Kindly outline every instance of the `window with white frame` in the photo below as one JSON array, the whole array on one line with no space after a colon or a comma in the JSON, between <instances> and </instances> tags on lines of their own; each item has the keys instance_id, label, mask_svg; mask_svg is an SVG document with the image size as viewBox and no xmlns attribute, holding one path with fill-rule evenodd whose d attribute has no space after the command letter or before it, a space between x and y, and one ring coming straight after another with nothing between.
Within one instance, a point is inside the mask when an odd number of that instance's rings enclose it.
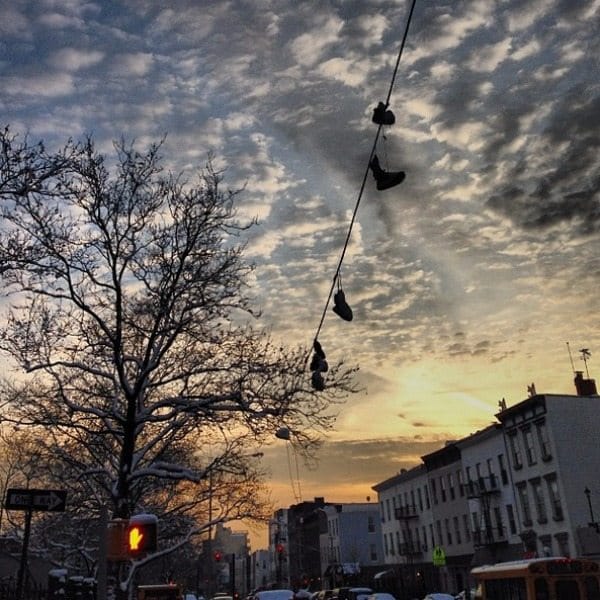
<instances>
[{"instance_id":1,"label":"window with white frame","mask_svg":"<svg viewBox=\"0 0 600 600\"><path fill-rule=\"evenodd\" d=\"M519 440L515 432L508 435L508 439L513 463L513 467L518 470L522 468L522 458L520 445Z\"/></svg>"},{"instance_id":2,"label":"window with white frame","mask_svg":"<svg viewBox=\"0 0 600 600\"><path fill-rule=\"evenodd\" d=\"M526 482L519 483L517 486L518 495L521 507L523 523L524 526L528 527L532 525L532 517L531 506L527 488L526 486Z\"/></svg>"},{"instance_id":3,"label":"window with white frame","mask_svg":"<svg viewBox=\"0 0 600 600\"><path fill-rule=\"evenodd\" d=\"M531 485L533 492L533 497L536 509L538 523L543 523L547 522L547 513L542 486L541 478L537 478L531 481Z\"/></svg>"},{"instance_id":4,"label":"window with white frame","mask_svg":"<svg viewBox=\"0 0 600 600\"><path fill-rule=\"evenodd\" d=\"M523 434L525 449L525 453L528 465L532 465L536 463L536 455L534 443L534 437L531 428L526 428L528 429L523 430Z\"/></svg>"},{"instance_id":5,"label":"window with white frame","mask_svg":"<svg viewBox=\"0 0 600 600\"><path fill-rule=\"evenodd\" d=\"M556 521L560 521L564 519L558 483L555 473L550 475L545 477L549 494L550 502L552 513L552 518Z\"/></svg>"},{"instance_id":6,"label":"window with white frame","mask_svg":"<svg viewBox=\"0 0 600 600\"><path fill-rule=\"evenodd\" d=\"M541 421L537 423L536 422L536 426L538 441L540 448L541 456L542 460L549 460L552 456L549 437L545 422Z\"/></svg>"}]
</instances>

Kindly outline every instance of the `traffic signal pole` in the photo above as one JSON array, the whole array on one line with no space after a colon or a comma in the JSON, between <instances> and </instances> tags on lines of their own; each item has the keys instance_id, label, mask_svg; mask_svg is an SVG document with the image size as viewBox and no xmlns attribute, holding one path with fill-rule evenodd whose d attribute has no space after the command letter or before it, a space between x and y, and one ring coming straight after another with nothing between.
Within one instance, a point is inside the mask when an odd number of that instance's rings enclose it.
<instances>
[{"instance_id":1,"label":"traffic signal pole","mask_svg":"<svg viewBox=\"0 0 600 600\"><path fill-rule=\"evenodd\" d=\"M230 589L231 595L235 600L235 584L236 586L235 577L235 555L233 552L230 556L229 568L230 570Z\"/></svg>"}]
</instances>

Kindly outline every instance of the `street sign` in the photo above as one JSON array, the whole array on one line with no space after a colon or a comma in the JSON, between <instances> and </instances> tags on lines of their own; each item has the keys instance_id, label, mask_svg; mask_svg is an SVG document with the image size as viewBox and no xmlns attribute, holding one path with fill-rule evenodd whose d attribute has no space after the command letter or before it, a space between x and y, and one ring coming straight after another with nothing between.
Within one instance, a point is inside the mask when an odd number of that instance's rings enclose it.
<instances>
[{"instance_id":1,"label":"street sign","mask_svg":"<svg viewBox=\"0 0 600 600\"><path fill-rule=\"evenodd\" d=\"M8 489L4 508L7 510L23 510L60 512L65 511L67 490L51 490L29 489Z\"/></svg>"},{"instance_id":2,"label":"street sign","mask_svg":"<svg viewBox=\"0 0 600 600\"><path fill-rule=\"evenodd\" d=\"M432 553L432 561L434 566L446 566L446 556L444 551L441 546L434 546Z\"/></svg>"}]
</instances>

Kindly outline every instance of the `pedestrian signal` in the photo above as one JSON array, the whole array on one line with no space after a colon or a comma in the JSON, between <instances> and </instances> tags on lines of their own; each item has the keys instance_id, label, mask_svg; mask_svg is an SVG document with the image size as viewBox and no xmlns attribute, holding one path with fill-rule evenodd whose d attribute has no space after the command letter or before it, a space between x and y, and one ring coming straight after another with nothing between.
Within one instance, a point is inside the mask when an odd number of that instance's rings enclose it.
<instances>
[{"instance_id":1,"label":"pedestrian signal","mask_svg":"<svg viewBox=\"0 0 600 600\"><path fill-rule=\"evenodd\" d=\"M139 557L156 551L157 547L157 528L158 520L155 515L147 514L140 514L130 518L127 533L127 544L128 554L132 557Z\"/></svg>"}]
</instances>

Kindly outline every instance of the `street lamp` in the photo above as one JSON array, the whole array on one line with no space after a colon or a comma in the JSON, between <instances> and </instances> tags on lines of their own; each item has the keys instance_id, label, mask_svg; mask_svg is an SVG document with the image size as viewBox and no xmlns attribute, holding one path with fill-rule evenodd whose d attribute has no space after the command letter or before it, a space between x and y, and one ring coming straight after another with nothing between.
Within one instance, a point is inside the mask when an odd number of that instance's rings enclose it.
<instances>
[{"instance_id":1,"label":"street lamp","mask_svg":"<svg viewBox=\"0 0 600 600\"><path fill-rule=\"evenodd\" d=\"M586 486L584 490L584 494L585 494L587 499L590 516L590 521L589 525L595 528L597 532L600 532L599 529L598 523L595 522L591 500L591 493L590 489Z\"/></svg>"}]
</instances>

